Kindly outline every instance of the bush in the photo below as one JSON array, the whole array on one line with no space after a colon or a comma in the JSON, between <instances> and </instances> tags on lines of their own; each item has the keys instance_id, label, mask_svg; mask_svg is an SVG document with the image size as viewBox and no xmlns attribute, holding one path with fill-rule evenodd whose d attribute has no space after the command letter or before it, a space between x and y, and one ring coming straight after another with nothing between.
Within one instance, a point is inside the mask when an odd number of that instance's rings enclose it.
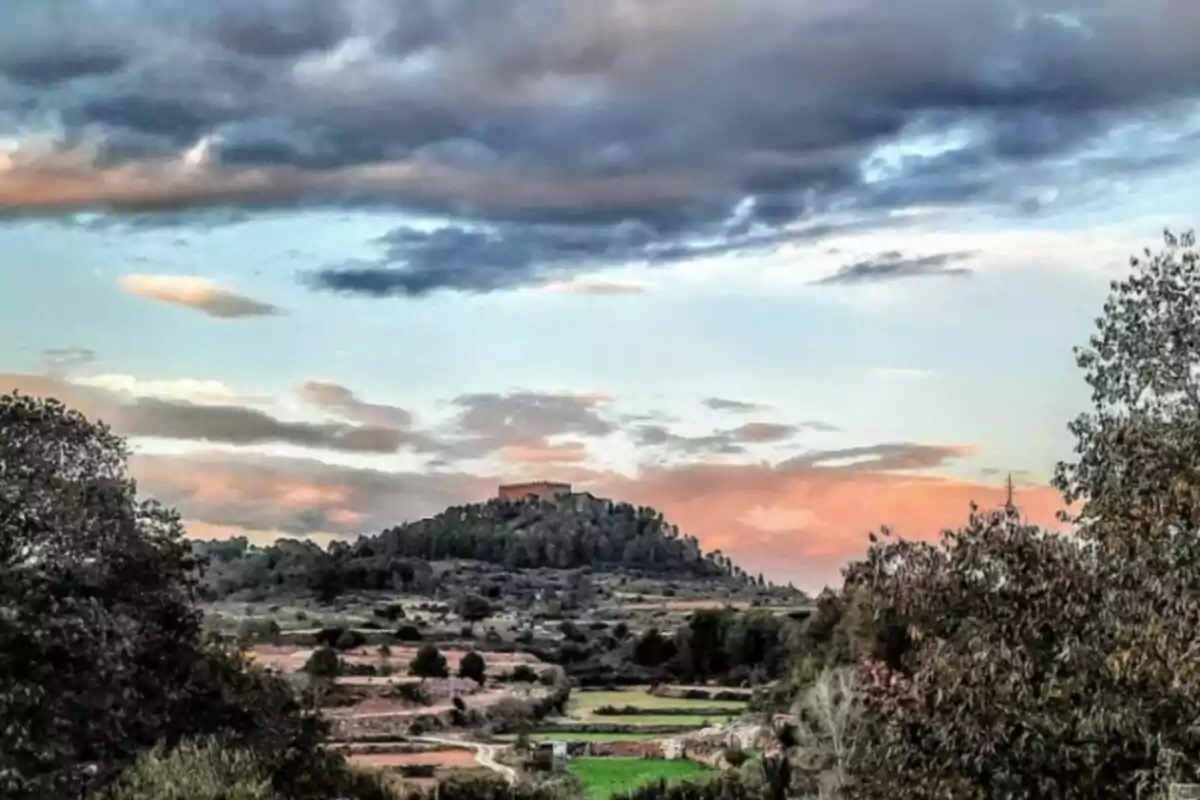
<instances>
[{"instance_id":1,"label":"bush","mask_svg":"<svg viewBox=\"0 0 1200 800\"><path fill-rule=\"evenodd\" d=\"M398 641L405 642L415 642L422 641L424 637L415 625L403 625L395 633L395 637Z\"/></svg>"},{"instance_id":2,"label":"bush","mask_svg":"<svg viewBox=\"0 0 1200 800\"><path fill-rule=\"evenodd\" d=\"M329 647L336 647L339 638L345 631L344 627L337 626L331 627L323 628L316 633L313 638L317 644Z\"/></svg>"},{"instance_id":3,"label":"bush","mask_svg":"<svg viewBox=\"0 0 1200 800\"><path fill-rule=\"evenodd\" d=\"M533 668L526 664L522 664L515 667L509 675L510 680L517 682L533 683L538 681L538 674Z\"/></svg>"},{"instance_id":4,"label":"bush","mask_svg":"<svg viewBox=\"0 0 1200 800\"><path fill-rule=\"evenodd\" d=\"M409 666L409 674L420 678L444 678L450 676L445 656L433 644L426 644L419 649L417 654Z\"/></svg>"},{"instance_id":5,"label":"bush","mask_svg":"<svg viewBox=\"0 0 1200 800\"><path fill-rule=\"evenodd\" d=\"M385 620L394 622L405 617L405 613L401 604L390 604L383 607L378 607L373 610L373 615Z\"/></svg>"},{"instance_id":6,"label":"bush","mask_svg":"<svg viewBox=\"0 0 1200 800\"><path fill-rule=\"evenodd\" d=\"M236 639L243 644L249 645L258 643L277 642L281 633L280 627L274 619L257 619L251 618L242 620L237 627Z\"/></svg>"},{"instance_id":7,"label":"bush","mask_svg":"<svg viewBox=\"0 0 1200 800\"><path fill-rule=\"evenodd\" d=\"M121 776L108 800L284 800L273 790L271 775L255 754L246 751L225 748L214 739L197 742L186 742L167 753L160 746L140 756Z\"/></svg>"},{"instance_id":8,"label":"bush","mask_svg":"<svg viewBox=\"0 0 1200 800\"><path fill-rule=\"evenodd\" d=\"M486 663L483 657L475 651L471 651L464 655L460 662L458 673L460 677L468 678L482 684L485 680L486 672Z\"/></svg>"},{"instance_id":9,"label":"bush","mask_svg":"<svg viewBox=\"0 0 1200 800\"><path fill-rule=\"evenodd\" d=\"M459 602L456 610L460 617L467 622L478 622L490 617L494 612L490 602L482 596L473 593L464 595Z\"/></svg>"},{"instance_id":10,"label":"bush","mask_svg":"<svg viewBox=\"0 0 1200 800\"><path fill-rule=\"evenodd\" d=\"M338 676L342 671L342 662L337 653L331 648L326 646L315 649L302 668L303 672L311 676L321 678L330 678Z\"/></svg>"},{"instance_id":11,"label":"bush","mask_svg":"<svg viewBox=\"0 0 1200 800\"><path fill-rule=\"evenodd\" d=\"M333 646L337 649L342 650L350 650L356 648L365 644L366 640L365 636L357 631L349 629L345 629L338 635Z\"/></svg>"}]
</instances>

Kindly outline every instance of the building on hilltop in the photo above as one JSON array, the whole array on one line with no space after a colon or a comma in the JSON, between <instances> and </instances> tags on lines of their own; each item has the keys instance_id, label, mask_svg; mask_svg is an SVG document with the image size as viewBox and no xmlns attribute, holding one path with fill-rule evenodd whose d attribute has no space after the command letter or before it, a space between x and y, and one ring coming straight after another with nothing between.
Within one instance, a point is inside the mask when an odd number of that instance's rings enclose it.
<instances>
[{"instance_id":1,"label":"building on hilltop","mask_svg":"<svg viewBox=\"0 0 1200 800\"><path fill-rule=\"evenodd\" d=\"M498 496L500 500L519 501L531 496L541 500L553 500L573 494L571 484L546 481L531 482L500 485L498 489Z\"/></svg>"}]
</instances>

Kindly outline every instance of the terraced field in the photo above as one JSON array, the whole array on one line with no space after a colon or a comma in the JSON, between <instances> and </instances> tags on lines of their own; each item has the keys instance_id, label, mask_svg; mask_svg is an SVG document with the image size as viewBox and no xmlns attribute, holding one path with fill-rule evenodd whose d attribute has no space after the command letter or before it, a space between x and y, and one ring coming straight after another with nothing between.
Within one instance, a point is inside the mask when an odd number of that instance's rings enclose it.
<instances>
[{"instance_id":1,"label":"terraced field","mask_svg":"<svg viewBox=\"0 0 1200 800\"><path fill-rule=\"evenodd\" d=\"M650 710L659 710L720 709L732 714L738 714L745 710L747 702L734 700L729 701L681 699L661 697L650 694L644 690L629 690L625 691L581 691L572 693L570 711L571 716L600 716L607 719L612 718L594 714L597 709L607 706L619 708L631 707Z\"/></svg>"},{"instance_id":2,"label":"terraced field","mask_svg":"<svg viewBox=\"0 0 1200 800\"><path fill-rule=\"evenodd\" d=\"M580 780L587 800L607 800L615 794L630 791L649 782L662 779L671 782L703 778L711 772L708 768L693 762L681 760L671 761L636 758L597 758L585 757L571 761L569 771Z\"/></svg>"}]
</instances>

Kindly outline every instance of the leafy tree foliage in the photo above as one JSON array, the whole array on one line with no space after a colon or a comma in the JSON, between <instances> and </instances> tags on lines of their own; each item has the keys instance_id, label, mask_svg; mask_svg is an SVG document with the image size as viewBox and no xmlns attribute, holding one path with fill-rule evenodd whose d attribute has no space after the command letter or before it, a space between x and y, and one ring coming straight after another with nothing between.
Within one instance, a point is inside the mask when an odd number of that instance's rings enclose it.
<instances>
[{"instance_id":1,"label":"leafy tree foliage","mask_svg":"<svg viewBox=\"0 0 1200 800\"><path fill-rule=\"evenodd\" d=\"M458 614L465 620L469 622L479 622L493 615L493 609L491 603L486 599L477 594L469 593L460 598L457 608Z\"/></svg>"},{"instance_id":2,"label":"leafy tree foliage","mask_svg":"<svg viewBox=\"0 0 1200 800\"><path fill-rule=\"evenodd\" d=\"M205 599L220 599L238 592L259 599L282 592L311 591L326 602L347 591L398 591L430 594L438 585L429 560L459 559L483 561L512 569L543 568L580 570L584 568L621 569L653 575L682 575L730 581L738 585L758 584L721 552L703 553L695 537L683 535L656 510L582 495L555 502L528 499L520 501L497 500L453 507L432 518L388 529L376 536L362 537L355 543L333 542L326 551L312 542L282 539L267 548L250 545L244 538L198 543L197 551L209 564L202 590ZM589 577L582 571L571 576L562 599L570 608L589 604L595 591Z\"/></svg>"},{"instance_id":3,"label":"leafy tree foliage","mask_svg":"<svg viewBox=\"0 0 1200 800\"><path fill-rule=\"evenodd\" d=\"M482 684L486 676L486 663L483 657L477 651L470 651L464 655L460 661L458 673L460 677L471 679Z\"/></svg>"},{"instance_id":4,"label":"leafy tree foliage","mask_svg":"<svg viewBox=\"0 0 1200 800\"><path fill-rule=\"evenodd\" d=\"M715 680L728 684L759 684L786 676L791 669L792 657L790 643L800 625L787 617L760 610L739 611L726 609L697 611L690 616L687 624L667 637L653 627L626 645L628 657L634 664L656 670L660 679L687 682Z\"/></svg>"},{"instance_id":5,"label":"leafy tree foliage","mask_svg":"<svg viewBox=\"0 0 1200 800\"><path fill-rule=\"evenodd\" d=\"M346 784L344 761L319 749L327 727L284 681L252 667L242 654L202 640L199 613L193 602L197 583L196 564L176 513L153 503L139 501L125 467L127 448L110 430L53 401L0 394L0 721L0 795L11 800L77 798L107 787L140 753L160 744L168 752L188 737L219 736L224 744L256 752L276 791L292 800L336 796Z\"/></svg>"},{"instance_id":6,"label":"leafy tree foliage","mask_svg":"<svg viewBox=\"0 0 1200 800\"><path fill-rule=\"evenodd\" d=\"M303 666L303 671L312 677L321 678L332 678L338 676L342 670L342 662L335 650L327 646L316 648Z\"/></svg>"},{"instance_id":7,"label":"leafy tree foliage","mask_svg":"<svg viewBox=\"0 0 1200 800\"><path fill-rule=\"evenodd\" d=\"M187 741L169 752L160 746L141 755L131 767L124 772L108 800L282 800L273 787L270 775L252 752L226 749L216 739L200 742Z\"/></svg>"},{"instance_id":8,"label":"leafy tree foliage","mask_svg":"<svg viewBox=\"0 0 1200 800\"><path fill-rule=\"evenodd\" d=\"M857 798L1061 798L1153 797L1171 781L1196 782L1200 774L1200 663L1200 539L1196 534L1195 490L1200 458L1200 274L1193 239L1168 237L1164 251L1134 260L1132 277L1115 283L1090 345L1076 354L1093 394L1093 408L1070 424L1077 441L1075 461L1059 466L1056 482L1073 509L1074 535L1056 535L1022 523L1011 511L973 512L966 527L946 534L938 544L875 541L865 560L848 570L844 599L861 601L876 618L888 615L904 624L892 647L865 660L864 744L851 771Z\"/></svg>"},{"instance_id":9,"label":"leafy tree foliage","mask_svg":"<svg viewBox=\"0 0 1200 800\"><path fill-rule=\"evenodd\" d=\"M426 644L421 647L409 665L409 674L420 678L444 678L449 676L447 661L444 655L433 644Z\"/></svg>"}]
</instances>

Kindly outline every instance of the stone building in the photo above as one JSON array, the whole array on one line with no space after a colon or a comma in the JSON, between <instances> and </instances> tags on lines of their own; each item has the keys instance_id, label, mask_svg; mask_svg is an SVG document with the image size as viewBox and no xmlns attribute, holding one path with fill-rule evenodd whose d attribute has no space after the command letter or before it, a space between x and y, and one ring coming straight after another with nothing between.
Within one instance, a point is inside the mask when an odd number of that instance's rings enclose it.
<instances>
[{"instance_id":1,"label":"stone building","mask_svg":"<svg viewBox=\"0 0 1200 800\"><path fill-rule=\"evenodd\" d=\"M572 488L570 484L547 481L530 482L500 485L498 489L498 497L503 500L518 501L532 496L542 500L554 500L561 497L570 495Z\"/></svg>"}]
</instances>

